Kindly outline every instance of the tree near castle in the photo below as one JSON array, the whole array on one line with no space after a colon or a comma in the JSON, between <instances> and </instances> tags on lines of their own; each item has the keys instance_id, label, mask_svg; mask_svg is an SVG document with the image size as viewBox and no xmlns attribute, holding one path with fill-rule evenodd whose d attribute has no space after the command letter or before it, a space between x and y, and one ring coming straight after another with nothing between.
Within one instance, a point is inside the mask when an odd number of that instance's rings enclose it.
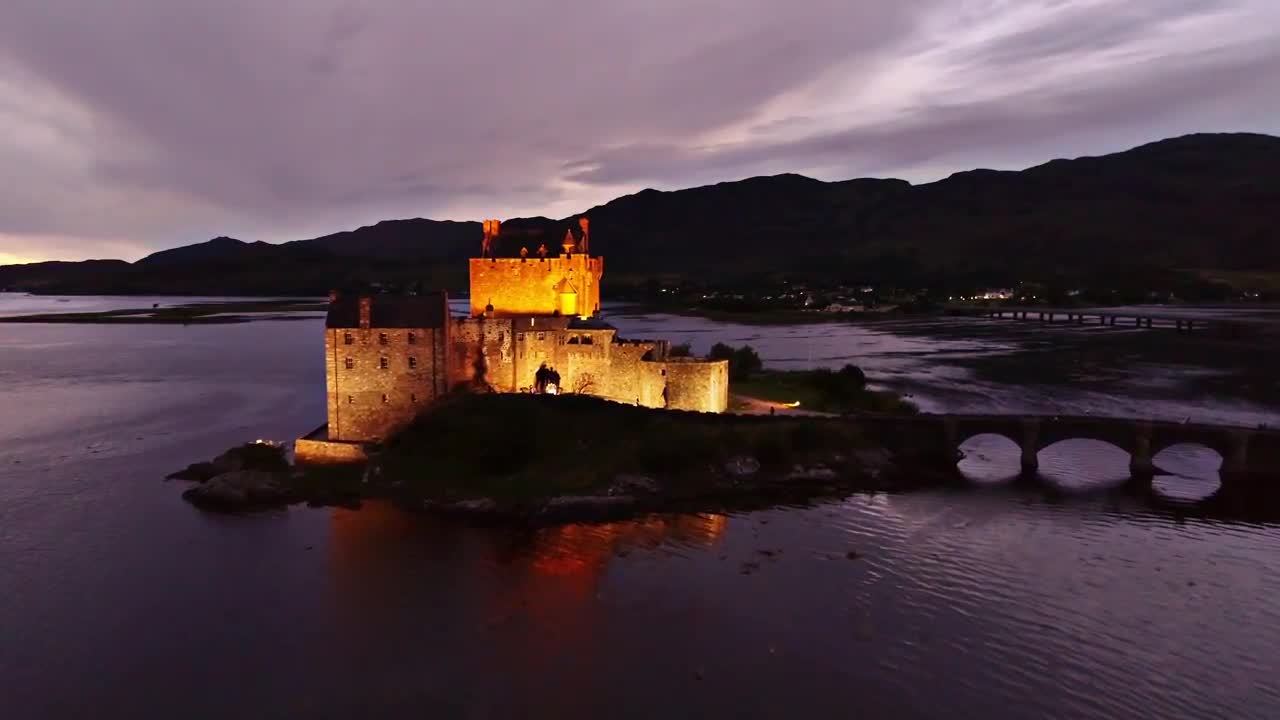
<instances>
[{"instance_id":1,"label":"tree near castle","mask_svg":"<svg viewBox=\"0 0 1280 720\"><path fill-rule=\"evenodd\" d=\"M739 380L746 379L761 371L763 367L762 361L756 351L750 345L745 345L739 348L734 348L724 343L716 343L711 349L707 357L711 360L729 360L729 375L731 380Z\"/></svg>"}]
</instances>

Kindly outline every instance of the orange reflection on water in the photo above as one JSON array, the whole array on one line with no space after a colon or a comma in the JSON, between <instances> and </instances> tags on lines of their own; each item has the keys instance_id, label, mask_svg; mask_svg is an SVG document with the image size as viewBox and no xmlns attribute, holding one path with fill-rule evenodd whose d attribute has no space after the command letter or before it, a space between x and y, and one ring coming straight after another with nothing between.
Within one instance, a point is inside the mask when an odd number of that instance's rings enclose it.
<instances>
[{"instance_id":1,"label":"orange reflection on water","mask_svg":"<svg viewBox=\"0 0 1280 720\"><path fill-rule=\"evenodd\" d=\"M501 691L519 697L539 697L539 716L576 715L585 706L605 704L605 683L581 687L563 679L589 677L616 656L619 638L625 638L626 626L610 621L632 598L609 590L627 585L623 578L610 579L610 563L616 571L626 567L620 560L632 555L672 553L715 545L727 530L728 518L718 515L653 516L629 521L532 529L513 527L471 527L429 516L402 512L386 503L367 503L361 511L331 510L329 555L335 616L333 632L352 660L411 668L421 662L418 647L448 647L451 662L467 673L501 678Z\"/></svg>"},{"instance_id":2,"label":"orange reflection on water","mask_svg":"<svg viewBox=\"0 0 1280 720\"><path fill-rule=\"evenodd\" d=\"M500 571L509 583L524 584L526 579L554 577L585 592L595 586L611 559L639 550L685 546L709 547L725 533L728 517L721 515L655 515L632 520L598 524L579 524L533 529L507 528L474 528L400 510L387 503L368 502L358 511L335 509L331 515L331 557L340 582L373 582L405 565L430 573L431 568L455 571L454 583L484 568Z\"/></svg>"},{"instance_id":3,"label":"orange reflection on water","mask_svg":"<svg viewBox=\"0 0 1280 720\"><path fill-rule=\"evenodd\" d=\"M670 515L593 525L570 525L541 529L533 538L529 551L531 568L537 573L554 576L581 575L597 576L612 557L627 554L630 550L654 548L669 543L711 546L724 532L728 519L722 515Z\"/></svg>"}]
</instances>

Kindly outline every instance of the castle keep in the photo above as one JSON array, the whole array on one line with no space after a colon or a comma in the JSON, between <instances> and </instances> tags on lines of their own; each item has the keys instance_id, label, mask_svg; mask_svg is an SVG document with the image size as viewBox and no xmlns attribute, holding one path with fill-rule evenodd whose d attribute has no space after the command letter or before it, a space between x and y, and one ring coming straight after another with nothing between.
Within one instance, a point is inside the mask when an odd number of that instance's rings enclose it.
<instances>
[{"instance_id":1,"label":"castle keep","mask_svg":"<svg viewBox=\"0 0 1280 720\"><path fill-rule=\"evenodd\" d=\"M414 298L385 295L332 299L326 320L325 341L328 432L330 438L355 442L376 441L414 417L421 408L449 390L448 356L450 323L446 294L440 292Z\"/></svg>"},{"instance_id":2,"label":"castle keep","mask_svg":"<svg viewBox=\"0 0 1280 720\"><path fill-rule=\"evenodd\" d=\"M481 257L470 259L470 307L468 315L451 317L445 292L416 296L374 295L333 295L326 320L325 339L328 424L296 442L298 460L314 462L341 462L363 459L362 444L381 440L413 419L424 407L454 388L499 392L580 393L644 407L719 413L728 409L728 362L669 356L670 346L666 340L626 340L599 317L604 258L590 256L589 222L582 217L577 235L569 230L556 257L543 244L532 257L526 247L517 257L497 257L492 247L501 230L499 221L485 221Z\"/></svg>"}]
</instances>

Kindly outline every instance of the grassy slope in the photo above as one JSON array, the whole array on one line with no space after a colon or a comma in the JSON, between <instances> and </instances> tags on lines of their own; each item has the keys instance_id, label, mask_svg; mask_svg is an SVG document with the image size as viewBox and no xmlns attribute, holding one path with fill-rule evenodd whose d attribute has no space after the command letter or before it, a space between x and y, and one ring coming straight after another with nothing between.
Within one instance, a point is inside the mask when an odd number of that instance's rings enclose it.
<instances>
[{"instance_id":1,"label":"grassy slope","mask_svg":"<svg viewBox=\"0 0 1280 720\"><path fill-rule=\"evenodd\" d=\"M387 476L405 481L418 495L443 499L491 497L508 502L532 501L550 496L601 493L621 473L642 473L665 480L668 492L697 496L716 483L723 461L740 454L754 455L765 467L780 468L840 452L846 453L864 444L853 424L837 420L756 418L649 410L582 396L545 397L529 395L459 394L443 400L389 442L380 460Z\"/></svg>"}]
</instances>

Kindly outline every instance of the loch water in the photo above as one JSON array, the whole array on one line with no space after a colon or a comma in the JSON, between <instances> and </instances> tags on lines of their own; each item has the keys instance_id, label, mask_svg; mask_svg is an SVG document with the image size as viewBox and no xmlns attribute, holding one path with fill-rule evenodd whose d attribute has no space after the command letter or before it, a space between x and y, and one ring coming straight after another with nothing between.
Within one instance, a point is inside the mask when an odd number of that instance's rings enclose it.
<instances>
[{"instance_id":1,"label":"loch water","mask_svg":"<svg viewBox=\"0 0 1280 720\"><path fill-rule=\"evenodd\" d=\"M545 717L1262 718L1280 716L1280 520L1197 509L1218 489L1217 456L1202 447L1173 447L1157 463L1171 471L1150 495L1121 492L1128 456L1118 448L1082 440L1045 449L1037 482L1015 482L1017 450L996 437L966 443L969 486L724 515L661 515L628 522L528 530L465 527L371 503L358 510L295 508L240 516L204 514L179 499L183 484L161 480L168 472L250 438L293 438L323 421L322 321L314 318L225 325L0 325L0 716L7 718ZM893 326L737 326L694 318L618 313L612 320L628 336L664 336L703 351L714 342L752 343L773 367L861 364L875 381L910 393L928 411L1095 413L1276 425L1280 409L1118 386L1109 394L979 381L941 358L1008 351L1022 339L958 333L939 338Z\"/></svg>"}]
</instances>

